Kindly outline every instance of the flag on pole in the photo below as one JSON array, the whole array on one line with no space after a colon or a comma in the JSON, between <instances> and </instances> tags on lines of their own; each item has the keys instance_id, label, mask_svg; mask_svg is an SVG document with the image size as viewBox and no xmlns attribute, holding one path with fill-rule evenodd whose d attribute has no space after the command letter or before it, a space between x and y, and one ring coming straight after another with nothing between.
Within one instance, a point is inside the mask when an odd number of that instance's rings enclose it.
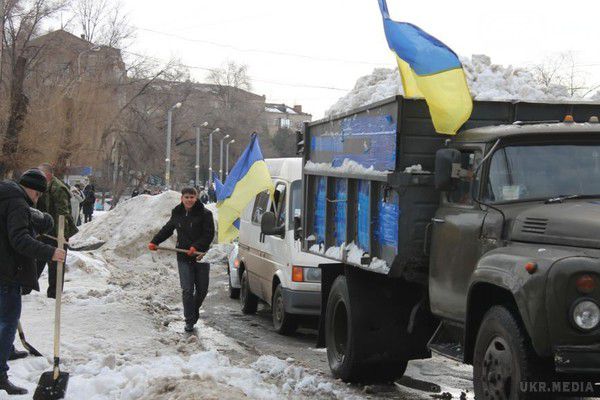
<instances>
[{"instance_id":1,"label":"flag on pole","mask_svg":"<svg viewBox=\"0 0 600 400\"><path fill-rule=\"evenodd\" d=\"M423 97L427 102L435 129L438 133L455 134L458 130L470 117L472 110L472 100L462 65L457 55L443 43L414 25L403 22L397 22L390 19L387 7L386 0L378 0L380 9L383 19L384 29L388 44L396 56L404 90L406 97Z\"/></svg>"},{"instance_id":2,"label":"flag on pole","mask_svg":"<svg viewBox=\"0 0 600 400\"><path fill-rule=\"evenodd\" d=\"M249 203L259 193L267 189L273 194L274 188L271 177L261 151L257 134L253 133L248 146L244 151L230 172L224 184L215 178L215 183L217 199L218 219L218 243L229 243L238 236L240 214Z\"/></svg>"}]
</instances>

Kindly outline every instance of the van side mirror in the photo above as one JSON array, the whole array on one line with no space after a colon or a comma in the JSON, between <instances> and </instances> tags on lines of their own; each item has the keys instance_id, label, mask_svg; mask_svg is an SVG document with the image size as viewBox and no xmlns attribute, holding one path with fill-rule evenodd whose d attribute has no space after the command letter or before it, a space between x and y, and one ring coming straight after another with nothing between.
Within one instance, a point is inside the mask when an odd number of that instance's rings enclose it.
<instances>
[{"instance_id":1,"label":"van side mirror","mask_svg":"<svg viewBox=\"0 0 600 400\"><path fill-rule=\"evenodd\" d=\"M302 131L296 131L296 155L302 155L304 152L304 147L305 143L304 142L304 135Z\"/></svg>"},{"instance_id":2,"label":"van side mirror","mask_svg":"<svg viewBox=\"0 0 600 400\"><path fill-rule=\"evenodd\" d=\"M268 235L279 235L282 239L285 235L285 224L281 226L277 226L277 221L276 217L274 213L269 211L264 213L261 219L261 236Z\"/></svg>"},{"instance_id":3,"label":"van side mirror","mask_svg":"<svg viewBox=\"0 0 600 400\"><path fill-rule=\"evenodd\" d=\"M434 185L437 190L446 191L452 191L455 187L455 181L459 178L461 169L461 152L455 149L445 148L437 151L435 161L435 168Z\"/></svg>"},{"instance_id":4,"label":"van side mirror","mask_svg":"<svg viewBox=\"0 0 600 400\"><path fill-rule=\"evenodd\" d=\"M302 238L304 236L302 235L303 231L300 217L294 217L294 240L298 240Z\"/></svg>"}]
</instances>

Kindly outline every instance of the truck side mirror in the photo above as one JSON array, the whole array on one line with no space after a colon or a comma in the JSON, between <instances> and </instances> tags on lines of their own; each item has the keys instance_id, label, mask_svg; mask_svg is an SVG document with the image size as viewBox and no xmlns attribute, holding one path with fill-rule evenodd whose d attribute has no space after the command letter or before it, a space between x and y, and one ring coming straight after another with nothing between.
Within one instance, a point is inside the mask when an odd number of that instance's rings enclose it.
<instances>
[{"instance_id":1,"label":"truck side mirror","mask_svg":"<svg viewBox=\"0 0 600 400\"><path fill-rule=\"evenodd\" d=\"M303 231L300 217L294 217L294 240L298 240L302 238L303 237L302 233Z\"/></svg>"},{"instance_id":2,"label":"truck side mirror","mask_svg":"<svg viewBox=\"0 0 600 400\"><path fill-rule=\"evenodd\" d=\"M455 149L445 148L437 151L435 161L435 168L434 185L437 190L446 191L450 191L454 189L456 179L460 176L461 164L461 152Z\"/></svg>"},{"instance_id":3,"label":"truck side mirror","mask_svg":"<svg viewBox=\"0 0 600 400\"><path fill-rule=\"evenodd\" d=\"M269 211L264 213L261 220L261 235L278 235L283 238L285 235L285 224L281 226L277 226L277 221L276 217L274 213Z\"/></svg>"}]
</instances>

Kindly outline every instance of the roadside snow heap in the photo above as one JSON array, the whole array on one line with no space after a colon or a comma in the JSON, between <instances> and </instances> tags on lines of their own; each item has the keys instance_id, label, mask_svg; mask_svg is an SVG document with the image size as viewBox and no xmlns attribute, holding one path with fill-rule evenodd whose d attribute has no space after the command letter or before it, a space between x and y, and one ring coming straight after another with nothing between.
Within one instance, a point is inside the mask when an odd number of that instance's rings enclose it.
<instances>
[{"instance_id":1,"label":"roadside snow heap","mask_svg":"<svg viewBox=\"0 0 600 400\"><path fill-rule=\"evenodd\" d=\"M147 246L151 239L170 218L171 210L180 203L180 193L175 191L168 191L156 196L146 195L140 195L121 202L112 210L95 218L92 222L82 225L78 234L71 239L71 246L76 247L101 241L106 243L99 249L103 252L112 252L118 256L130 259L134 259L149 254ZM209 261L218 261L223 255L221 250L227 250L222 246L216 245L207 256ZM211 204L206 207L212 212L216 230L217 211L215 205ZM174 248L175 234L163 244ZM218 259L213 259L216 255Z\"/></svg>"},{"instance_id":2,"label":"roadside snow heap","mask_svg":"<svg viewBox=\"0 0 600 400\"><path fill-rule=\"evenodd\" d=\"M559 85L543 86L536 79L533 73L525 68L521 68L492 64L490 57L483 55L474 55L470 58L461 58L467 78L469 87L474 100L511 100L534 101L581 100L570 96L567 87ZM372 74L358 79L353 90L338 100L326 113L327 117L343 113L355 108L370 104L403 93L400 77L397 69L376 68ZM594 96L591 100L600 100L600 92Z\"/></svg>"}]
</instances>

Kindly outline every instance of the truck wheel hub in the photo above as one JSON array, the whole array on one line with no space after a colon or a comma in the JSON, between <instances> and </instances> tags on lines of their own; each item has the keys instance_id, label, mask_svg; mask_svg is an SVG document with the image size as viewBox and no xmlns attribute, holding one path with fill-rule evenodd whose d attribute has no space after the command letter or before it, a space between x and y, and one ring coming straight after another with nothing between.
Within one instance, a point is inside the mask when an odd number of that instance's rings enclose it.
<instances>
[{"instance_id":1,"label":"truck wheel hub","mask_svg":"<svg viewBox=\"0 0 600 400\"><path fill-rule=\"evenodd\" d=\"M342 301L338 301L334 309L333 320L334 324L333 331L333 336L335 347L336 358L340 361L342 361L345 355L348 337L348 330L347 311L345 305Z\"/></svg>"},{"instance_id":2,"label":"truck wheel hub","mask_svg":"<svg viewBox=\"0 0 600 400\"><path fill-rule=\"evenodd\" d=\"M500 337L496 337L491 340L485 353L483 364L483 386L486 399L510 399L512 379L512 357L510 348L505 340Z\"/></svg>"}]
</instances>

